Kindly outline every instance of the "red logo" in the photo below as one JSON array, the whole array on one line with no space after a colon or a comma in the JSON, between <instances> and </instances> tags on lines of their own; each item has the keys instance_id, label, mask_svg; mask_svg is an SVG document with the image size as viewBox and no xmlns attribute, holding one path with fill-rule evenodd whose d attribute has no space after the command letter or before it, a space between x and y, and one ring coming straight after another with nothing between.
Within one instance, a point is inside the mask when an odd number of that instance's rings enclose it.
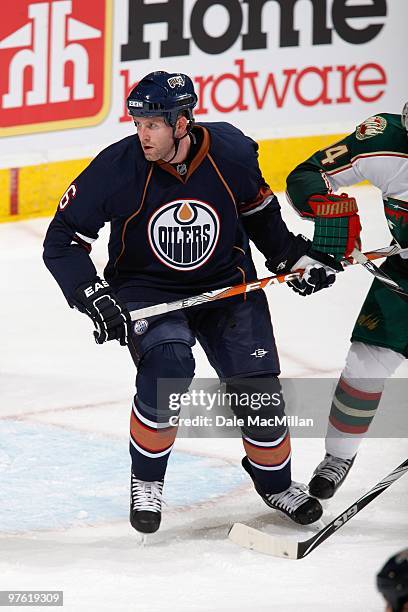
<instances>
[{"instance_id":1,"label":"red logo","mask_svg":"<svg viewBox=\"0 0 408 612\"><path fill-rule=\"evenodd\" d=\"M111 0L13 0L3 13L0 25L0 136L98 124L108 111L111 45Z\"/></svg>"}]
</instances>

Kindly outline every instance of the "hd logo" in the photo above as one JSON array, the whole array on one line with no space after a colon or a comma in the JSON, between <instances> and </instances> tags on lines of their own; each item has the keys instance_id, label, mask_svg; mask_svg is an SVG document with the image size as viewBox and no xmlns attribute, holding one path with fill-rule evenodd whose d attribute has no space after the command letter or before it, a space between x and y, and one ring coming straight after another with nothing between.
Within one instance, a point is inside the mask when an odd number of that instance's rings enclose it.
<instances>
[{"instance_id":1,"label":"hd logo","mask_svg":"<svg viewBox=\"0 0 408 612\"><path fill-rule=\"evenodd\" d=\"M158 259L167 266L175 270L184 271L194 270L200 267L212 256L218 240L220 227L219 217L216 212L209 204L196 200L177 200L166 204L158 209L152 216L148 225L148 237L151 248Z\"/></svg>"},{"instance_id":2,"label":"hd logo","mask_svg":"<svg viewBox=\"0 0 408 612\"><path fill-rule=\"evenodd\" d=\"M92 125L100 122L108 112L109 94L111 31L111 0L89 0L85 2L78 0L19 0L8 4L0 23L0 136Z\"/></svg>"}]
</instances>

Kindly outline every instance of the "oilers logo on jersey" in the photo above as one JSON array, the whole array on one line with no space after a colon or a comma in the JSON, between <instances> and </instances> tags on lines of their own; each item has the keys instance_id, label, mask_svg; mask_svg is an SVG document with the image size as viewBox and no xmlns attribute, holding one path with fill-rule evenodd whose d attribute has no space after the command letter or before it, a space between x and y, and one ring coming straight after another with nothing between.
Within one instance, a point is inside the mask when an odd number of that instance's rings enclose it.
<instances>
[{"instance_id":1,"label":"oilers logo on jersey","mask_svg":"<svg viewBox=\"0 0 408 612\"><path fill-rule=\"evenodd\" d=\"M216 246L220 230L220 223L218 213L208 204L198 200L174 200L160 207L151 217L147 229L149 242L153 252L160 261L170 268L181 271L195 270L203 265L211 256Z\"/></svg>"}]
</instances>

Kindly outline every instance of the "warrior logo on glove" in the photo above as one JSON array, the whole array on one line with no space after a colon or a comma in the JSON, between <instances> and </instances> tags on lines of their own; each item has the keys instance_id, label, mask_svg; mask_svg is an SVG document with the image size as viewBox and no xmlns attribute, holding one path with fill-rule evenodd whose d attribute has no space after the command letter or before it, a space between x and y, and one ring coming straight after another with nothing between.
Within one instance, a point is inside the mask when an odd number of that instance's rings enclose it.
<instances>
[{"instance_id":1,"label":"warrior logo on glove","mask_svg":"<svg viewBox=\"0 0 408 612\"><path fill-rule=\"evenodd\" d=\"M304 216L313 217L314 221L313 249L333 255L338 260L349 257L355 248L361 249L361 242L360 237L361 227L357 204L355 198L343 193L339 195L333 194L318 194L310 196L307 202L312 212L305 212Z\"/></svg>"}]
</instances>

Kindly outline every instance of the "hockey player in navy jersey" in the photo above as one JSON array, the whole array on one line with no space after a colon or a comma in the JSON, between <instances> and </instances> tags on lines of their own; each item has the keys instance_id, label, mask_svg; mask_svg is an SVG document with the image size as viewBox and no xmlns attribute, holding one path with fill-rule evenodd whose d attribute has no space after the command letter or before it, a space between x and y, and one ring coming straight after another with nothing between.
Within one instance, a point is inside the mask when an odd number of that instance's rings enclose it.
<instances>
[{"instance_id":1,"label":"hockey player in navy jersey","mask_svg":"<svg viewBox=\"0 0 408 612\"><path fill-rule=\"evenodd\" d=\"M198 99L188 75L153 72L142 79L129 95L128 108L138 132L103 150L65 192L45 237L44 261L59 284L70 306L90 316L95 326L94 334L97 344L114 339L128 346L137 367L136 392L132 408L130 429L131 479L131 524L138 532L155 532L160 525L162 488L169 455L175 440L177 428L169 425L169 405L157 405L157 384L160 379L180 380L179 392L185 392L194 375L194 361L191 349L198 338L218 376L239 391L239 379L264 378L276 392L280 367L265 294L259 291L225 301L222 305L200 306L130 323L130 310L257 278L249 247L250 238L265 256L270 269L283 271L308 266L302 281L309 294L333 283L336 263L329 258L330 269L317 264L310 241L290 233L281 217L278 201L263 178L257 160L257 144L228 123L194 124L193 109ZM245 453L243 465L265 503L304 525L320 518L323 508L302 486L291 481L291 455L289 433L285 426L271 428L244 427L242 431ZM110 221L109 259L102 279L98 277L89 254L100 229Z\"/></svg>"}]
</instances>

